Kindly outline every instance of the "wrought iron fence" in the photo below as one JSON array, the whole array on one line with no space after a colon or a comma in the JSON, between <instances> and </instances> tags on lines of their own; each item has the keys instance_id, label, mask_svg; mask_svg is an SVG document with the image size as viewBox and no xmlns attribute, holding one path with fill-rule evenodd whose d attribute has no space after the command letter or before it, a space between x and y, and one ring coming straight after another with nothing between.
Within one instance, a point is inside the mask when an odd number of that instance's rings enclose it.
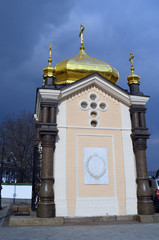
<instances>
[{"instance_id":1,"label":"wrought iron fence","mask_svg":"<svg viewBox=\"0 0 159 240\"><path fill-rule=\"evenodd\" d=\"M35 144L34 149L34 153L33 170L32 187L32 209L34 212L37 208L37 207L39 200L39 194L41 183L41 176L42 160L42 150L41 143L37 144Z\"/></svg>"}]
</instances>

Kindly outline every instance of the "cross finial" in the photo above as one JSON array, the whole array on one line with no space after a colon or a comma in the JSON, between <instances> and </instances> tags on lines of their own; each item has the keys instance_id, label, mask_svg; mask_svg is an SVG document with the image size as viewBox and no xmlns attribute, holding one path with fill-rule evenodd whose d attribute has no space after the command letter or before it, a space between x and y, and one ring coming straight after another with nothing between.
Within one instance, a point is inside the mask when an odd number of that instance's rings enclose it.
<instances>
[{"instance_id":1,"label":"cross finial","mask_svg":"<svg viewBox=\"0 0 159 240\"><path fill-rule=\"evenodd\" d=\"M134 69L133 62L134 55L131 53L130 52L130 56L129 60L131 64L131 69L130 67L131 73L127 78L128 82L128 85L137 84L139 85L140 83L140 77L134 73ZM130 89L130 93L131 91L133 89ZM136 91L135 89L134 91Z\"/></svg>"},{"instance_id":2,"label":"cross finial","mask_svg":"<svg viewBox=\"0 0 159 240\"><path fill-rule=\"evenodd\" d=\"M83 50L84 50L83 41L83 32L85 28L81 23L80 30L81 28L81 30L79 34L79 36L81 39L81 45L80 49Z\"/></svg>"},{"instance_id":3,"label":"cross finial","mask_svg":"<svg viewBox=\"0 0 159 240\"><path fill-rule=\"evenodd\" d=\"M49 51L49 58L51 58L51 54L52 44L50 42Z\"/></svg>"},{"instance_id":4,"label":"cross finial","mask_svg":"<svg viewBox=\"0 0 159 240\"><path fill-rule=\"evenodd\" d=\"M133 62L134 55L131 53L130 52L130 56L129 60L131 64L131 66L130 70L133 72L134 71Z\"/></svg>"},{"instance_id":5,"label":"cross finial","mask_svg":"<svg viewBox=\"0 0 159 240\"><path fill-rule=\"evenodd\" d=\"M48 59L49 64L50 66L52 62L51 55L52 44L50 42L49 51L49 61Z\"/></svg>"}]
</instances>

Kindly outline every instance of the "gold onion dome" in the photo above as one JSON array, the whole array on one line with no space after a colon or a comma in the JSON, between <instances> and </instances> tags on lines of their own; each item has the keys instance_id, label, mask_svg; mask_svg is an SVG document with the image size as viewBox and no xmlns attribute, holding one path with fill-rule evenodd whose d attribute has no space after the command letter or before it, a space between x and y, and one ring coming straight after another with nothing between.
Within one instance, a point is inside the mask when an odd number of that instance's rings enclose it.
<instances>
[{"instance_id":1,"label":"gold onion dome","mask_svg":"<svg viewBox=\"0 0 159 240\"><path fill-rule=\"evenodd\" d=\"M129 60L131 64L131 69L130 67L131 73L127 78L128 82L128 85L135 84L140 84L140 80L139 82L140 78L140 77L134 73L133 60L134 56L131 52L130 55L130 56Z\"/></svg>"},{"instance_id":2,"label":"gold onion dome","mask_svg":"<svg viewBox=\"0 0 159 240\"><path fill-rule=\"evenodd\" d=\"M96 72L98 73L110 81L116 84L117 80L118 82L119 75L118 71L105 62L94 58L87 55L84 50L83 41L83 35L84 27L85 26L81 25L81 31L79 35L81 39L81 43L80 52L79 54L69 59L64 60L58 63L55 68L57 81L55 83L57 84L72 83L87 76Z\"/></svg>"},{"instance_id":3,"label":"gold onion dome","mask_svg":"<svg viewBox=\"0 0 159 240\"><path fill-rule=\"evenodd\" d=\"M43 75L44 79L46 77L51 77L55 76L55 70L51 64L52 63L51 54L52 45L50 43L49 52L49 60L48 58L49 65L43 69Z\"/></svg>"}]
</instances>

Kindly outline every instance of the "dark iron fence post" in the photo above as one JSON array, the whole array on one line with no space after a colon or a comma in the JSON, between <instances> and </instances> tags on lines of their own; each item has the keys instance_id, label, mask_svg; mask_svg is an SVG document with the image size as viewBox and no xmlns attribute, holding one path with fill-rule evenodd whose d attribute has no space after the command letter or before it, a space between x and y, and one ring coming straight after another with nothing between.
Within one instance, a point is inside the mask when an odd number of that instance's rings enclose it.
<instances>
[{"instance_id":1,"label":"dark iron fence post","mask_svg":"<svg viewBox=\"0 0 159 240\"><path fill-rule=\"evenodd\" d=\"M36 170L37 166L37 146L35 143L34 150L34 155L33 164L33 168L32 183L32 211L35 211L36 209L36 205L35 207L36 203L36 182L35 184L36 179L36 175L37 169Z\"/></svg>"},{"instance_id":2,"label":"dark iron fence post","mask_svg":"<svg viewBox=\"0 0 159 240\"><path fill-rule=\"evenodd\" d=\"M2 152L1 163L0 176L0 210L2 210L2 206L1 201L2 197L1 193L2 189L2 184L3 170L3 165L4 161L3 163L4 157L4 146L2 146Z\"/></svg>"},{"instance_id":3,"label":"dark iron fence post","mask_svg":"<svg viewBox=\"0 0 159 240\"><path fill-rule=\"evenodd\" d=\"M41 149L39 149L39 144L36 143L34 147L34 153L33 166L32 183L32 201L31 205L32 211L36 211L38 202L39 202L39 194L41 182Z\"/></svg>"}]
</instances>

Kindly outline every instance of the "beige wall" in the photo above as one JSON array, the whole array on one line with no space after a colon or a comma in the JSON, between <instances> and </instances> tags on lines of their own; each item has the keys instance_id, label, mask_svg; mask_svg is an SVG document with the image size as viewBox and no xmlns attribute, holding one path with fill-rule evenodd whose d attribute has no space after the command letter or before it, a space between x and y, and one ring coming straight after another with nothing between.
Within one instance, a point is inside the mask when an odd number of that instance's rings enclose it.
<instances>
[{"instance_id":1,"label":"beige wall","mask_svg":"<svg viewBox=\"0 0 159 240\"><path fill-rule=\"evenodd\" d=\"M107 197L117 197L118 200L119 214L126 214L126 207L125 198L126 194L125 189L125 181L123 152L121 128L121 117L120 104L105 93L97 89L90 90L87 90L68 99L66 103L66 126L67 124L66 138L66 190L68 210L68 216L75 216L76 202L77 197L87 198L100 197L98 198ZM92 185L88 185L84 184L84 147L107 148L108 158L108 184ZM108 105L108 110L104 112L99 111L99 121L100 123L99 128L94 128L90 127L89 122L90 118L89 114L89 110L84 111L80 108L79 103L82 100L90 101L88 97L89 92L94 92L98 94L99 98L98 101L105 101Z\"/></svg>"},{"instance_id":2,"label":"beige wall","mask_svg":"<svg viewBox=\"0 0 159 240\"><path fill-rule=\"evenodd\" d=\"M108 105L108 109L105 113L99 110L99 113L100 127L105 127L110 128L108 127L115 128L121 128L121 118L120 107L119 103L110 96L96 89L93 88L88 90L69 98L67 102L67 125L70 126L75 126L88 127L89 125L88 123L90 118L89 117L89 110L84 111L80 108L79 104L81 100L86 100L90 102L89 98L88 97L91 92L95 92L99 97L98 102L103 101L105 101Z\"/></svg>"}]
</instances>

